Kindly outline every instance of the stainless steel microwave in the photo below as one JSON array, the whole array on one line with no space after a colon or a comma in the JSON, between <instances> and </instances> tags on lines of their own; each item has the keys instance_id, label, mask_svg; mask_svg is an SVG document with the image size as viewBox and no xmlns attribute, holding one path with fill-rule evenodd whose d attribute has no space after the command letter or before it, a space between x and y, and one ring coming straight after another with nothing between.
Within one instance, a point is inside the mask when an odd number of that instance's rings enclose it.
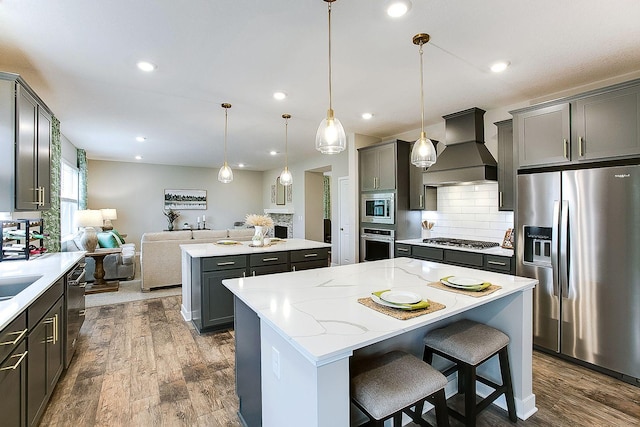
<instances>
[{"instance_id":1,"label":"stainless steel microwave","mask_svg":"<svg viewBox=\"0 0 640 427\"><path fill-rule=\"evenodd\" d=\"M361 197L361 222L388 224L395 224L395 197L394 193L379 193L377 194L363 194Z\"/></svg>"}]
</instances>

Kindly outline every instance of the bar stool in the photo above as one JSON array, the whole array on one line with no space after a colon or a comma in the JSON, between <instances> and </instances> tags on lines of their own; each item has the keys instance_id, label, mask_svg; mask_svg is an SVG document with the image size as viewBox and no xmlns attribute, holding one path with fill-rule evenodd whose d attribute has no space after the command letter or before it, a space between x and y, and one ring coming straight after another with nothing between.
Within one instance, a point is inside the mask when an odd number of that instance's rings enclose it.
<instances>
[{"instance_id":1,"label":"bar stool","mask_svg":"<svg viewBox=\"0 0 640 427\"><path fill-rule=\"evenodd\" d=\"M446 378L440 372L413 355L400 351L393 351L383 355L352 364L351 389L352 402L369 417L371 426L383 426L385 420L393 418L393 425L398 427L402 425L401 421L403 412L410 416L414 423L423 426L431 426L428 422L422 418L423 403L427 400L435 406L437 425L441 427L449 426L444 388L447 383ZM410 409L415 406L414 410Z\"/></svg>"},{"instance_id":2,"label":"bar stool","mask_svg":"<svg viewBox=\"0 0 640 427\"><path fill-rule=\"evenodd\" d=\"M509 337L497 329L469 320L461 320L443 328L431 331L424 338L425 350L423 360L430 364L434 353L455 363L452 367L445 370L443 374L447 377L454 372L458 371L458 394L464 393L464 415L449 407L449 414L462 422L467 426L475 427L477 415L504 392L507 404L509 419L513 422L517 421L507 347L509 342ZM502 386L476 374L476 368L498 353L502 382ZM476 403L476 380L481 382L493 388L493 392L481 401Z\"/></svg>"}]
</instances>

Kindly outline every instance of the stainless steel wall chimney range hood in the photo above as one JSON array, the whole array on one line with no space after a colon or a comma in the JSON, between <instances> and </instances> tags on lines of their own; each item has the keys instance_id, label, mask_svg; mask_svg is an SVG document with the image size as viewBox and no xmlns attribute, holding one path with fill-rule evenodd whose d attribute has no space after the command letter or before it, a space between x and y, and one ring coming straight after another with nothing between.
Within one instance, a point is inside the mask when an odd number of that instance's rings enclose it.
<instances>
[{"instance_id":1,"label":"stainless steel wall chimney range hood","mask_svg":"<svg viewBox=\"0 0 640 427\"><path fill-rule=\"evenodd\" d=\"M475 107L470 109L444 116L445 121L446 147L438 156L435 164L427 169L423 174L423 184L429 186L438 186L464 184L484 183L497 180L497 163L487 148L484 142L484 124L483 120L484 110Z\"/></svg>"}]
</instances>

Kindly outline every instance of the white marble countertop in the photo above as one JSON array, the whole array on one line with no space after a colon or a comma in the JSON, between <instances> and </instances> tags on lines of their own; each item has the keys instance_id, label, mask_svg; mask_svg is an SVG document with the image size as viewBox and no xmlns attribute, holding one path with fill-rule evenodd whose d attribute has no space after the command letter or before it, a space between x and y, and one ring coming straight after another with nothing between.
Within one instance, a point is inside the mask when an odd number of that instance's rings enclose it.
<instances>
[{"instance_id":1,"label":"white marble countertop","mask_svg":"<svg viewBox=\"0 0 640 427\"><path fill-rule=\"evenodd\" d=\"M496 255L500 256L513 257L514 253L514 249L505 249L500 246L496 246L491 248L483 249L479 249L459 247L451 246L447 245L443 245L428 243L424 243L422 239L410 239L406 240L397 240L396 243L408 244L412 245L423 246L435 247L445 249L464 251L470 252L474 252L491 255ZM477 239L470 239L473 240L479 240Z\"/></svg>"},{"instance_id":2,"label":"white marble countertop","mask_svg":"<svg viewBox=\"0 0 640 427\"><path fill-rule=\"evenodd\" d=\"M385 260L310 270L238 279L223 280L224 285L253 310L313 364L323 365L363 347L429 324L517 292L532 288L536 285L537 280L407 258ZM406 290L420 294L423 299L429 299L446 305L446 309L407 320L399 320L371 309L357 302L358 298L367 297L373 292L385 289ZM501 286L500 291L478 298L428 287L428 283L450 275L478 278Z\"/></svg>"},{"instance_id":3,"label":"white marble countertop","mask_svg":"<svg viewBox=\"0 0 640 427\"><path fill-rule=\"evenodd\" d=\"M184 244L180 245L182 251L194 258L234 255L258 253L299 250L323 248L331 248L331 245L326 243L302 239L286 239L270 245L271 246L255 247L249 246L250 241L240 242L236 245L219 245L211 243L191 244Z\"/></svg>"},{"instance_id":4,"label":"white marble countertop","mask_svg":"<svg viewBox=\"0 0 640 427\"><path fill-rule=\"evenodd\" d=\"M78 252L70 252L50 253L34 259L26 261L21 261L13 260L0 262L0 279L17 276L43 276L14 297L5 301L0 301L0 329L5 327L50 287L54 283L68 271L75 263L84 258L84 251Z\"/></svg>"}]
</instances>

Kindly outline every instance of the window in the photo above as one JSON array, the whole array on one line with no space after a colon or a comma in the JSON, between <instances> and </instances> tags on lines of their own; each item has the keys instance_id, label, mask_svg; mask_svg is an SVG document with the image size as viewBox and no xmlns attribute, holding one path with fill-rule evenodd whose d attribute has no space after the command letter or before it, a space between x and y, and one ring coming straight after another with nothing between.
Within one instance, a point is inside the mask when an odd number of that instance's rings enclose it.
<instances>
[{"instance_id":1,"label":"window","mask_svg":"<svg viewBox=\"0 0 640 427\"><path fill-rule=\"evenodd\" d=\"M61 222L61 232L62 240L67 240L75 233L76 229L74 226L74 217L75 213L78 209L79 195L79 174L78 169L63 160L61 171L61 206L60 210Z\"/></svg>"}]
</instances>

